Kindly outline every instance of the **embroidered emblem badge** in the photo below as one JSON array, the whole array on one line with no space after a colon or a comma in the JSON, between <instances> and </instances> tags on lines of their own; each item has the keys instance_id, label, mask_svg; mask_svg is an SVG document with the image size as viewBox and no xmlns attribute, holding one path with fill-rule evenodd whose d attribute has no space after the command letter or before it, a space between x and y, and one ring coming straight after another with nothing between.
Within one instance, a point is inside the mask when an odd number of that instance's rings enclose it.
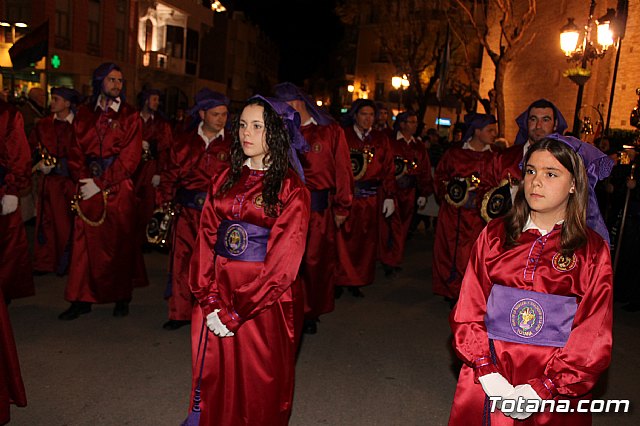
<instances>
[{"instance_id":1,"label":"embroidered emblem badge","mask_svg":"<svg viewBox=\"0 0 640 426\"><path fill-rule=\"evenodd\" d=\"M254 206L259 209L263 208L264 203L262 194L259 194L254 197L252 201Z\"/></svg>"},{"instance_id":2,"label":"embroidered emblem badge","mask_svg":"<svg viewBox=\"0 0 640 426\"><path fill-rule=\"evenodd\" d=\"M224 241L225 247L231 255L238 256L245 252L247 248L248 244L248 236L246 231L241 225L237 224L232 224L227 230L225 234Z\"/></svg>"},{"instance_id":3,"label":"embroidered emblem badge","mask_svg":"<svg viewBox=\"0 0 640 426\"><path fill-rule=\"evenodd\" d=\"M228 157L227 153L223 151L222 151L217 154L217 156L218 160L222 161L226 161Z\"/></svg>"},{"instance_id":4,"label":"embroidered emblem badge","mask_svg":"<svg viewBox=\"0 0 640 426\"><path fill-rule=\"evenodd\" d=\"M542 330L544 323L544 312L541 305L536 301L527 297L526 299L522 299L515 303L511 310L511 327L513 332L517 335L523 338L530 338L535 336Z\"/></svg>"},{"instance_id":5,"label":"embroidered emblem badge","mask_svg":"<svg viewBox=\"0 0 640 426\"><path fill-rule=\"evenodd\" d=\"M322 145L319 143L314 143L312 147L312 151L315 153L320 153L322 150Z\"/></svg>"},{"instance_id":6,"label":"embroidered emblem badge","mask_svg":"<svg viewBox=\"0 0 640 426\"><path fill-rule=\"evenodd\" d=\"M566 272L570 271L576 267L577 261L575 254L570 257L565 256L558 252L552 257L552 264L553 268L560 272Z\"/></svg>"}]
</instances>

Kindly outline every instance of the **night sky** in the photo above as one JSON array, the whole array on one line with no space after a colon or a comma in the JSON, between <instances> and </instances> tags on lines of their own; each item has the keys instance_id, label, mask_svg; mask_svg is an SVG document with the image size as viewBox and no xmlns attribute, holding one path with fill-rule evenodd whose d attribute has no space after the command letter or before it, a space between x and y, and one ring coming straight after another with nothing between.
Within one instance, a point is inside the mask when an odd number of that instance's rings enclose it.
<instances>
[{"instance_id":1,"label":"night sky","mask_svg":"<svg viewBox=\"0 0 640 426\"><path fill-rule=\"evenodd\" d=\"M290 81L296 84L301 85L305 79L315 74L324 74L324 68L329 61L330 56L342 37L342 28L338 17L334 15L335 0L271 0L267 1L245 0L237 0L236 8L244 11L250 19L261 27L270 38L280 46L281 52L281 60L279 75L281 81Z\"/></svg>"}]
</instances>

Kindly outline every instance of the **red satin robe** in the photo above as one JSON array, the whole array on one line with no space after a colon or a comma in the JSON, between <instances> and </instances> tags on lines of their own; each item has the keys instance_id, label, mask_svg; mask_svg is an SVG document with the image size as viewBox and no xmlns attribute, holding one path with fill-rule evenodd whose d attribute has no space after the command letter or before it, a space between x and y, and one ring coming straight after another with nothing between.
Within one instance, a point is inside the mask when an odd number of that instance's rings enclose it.
<instances>
[{"instance_id":1,"label":"red satin robe","mask_svg":"<svg viewBox=\"0 0 640 426\"><path fill-rule=\"evenodd\" d=\"M96 303L106 303L131 299L133 287L146 284L136 280L140 266L144 267L141 249L131 238L135 234L135 197L131 177L141 158L141 121L137 112L132 106L122 103L118 112L108 108L106 113L99 107L88 105L80 107L74 120L74 141L69 152L69 168L74 181L84 178L93 178L99 188L109 191L106 209L106 219L101 226L91 226L76 215L74 222L72 259L69 270L69 275L64 298L69 301L80 301ZM81 209L90 220L97 221L103 213L104 203L101 192L88 199L79 202ZM105 158L116 157L115 161L98 177L93 175L87 163L89 157Z\"/></svg>"},{"instance_id":2,"label":"red satin robe","mask_svg":"<svg viewBox=\"0 0 640 426\"><path fill-rule=\"evenodd\" d=\"M19 204L17 210L9 215L0 215L0 271L0 288L6 300L31 296L35 293L32 273L32 263L26 234ZM30 167L31 159L29 145L25 136L22 116L14 107L4 101L0 101L0 174L5 175L0 180L0 200L6 194L19 197L20 192L31 186L31 171Z\"/></svg>"},{"instance_id":3,"label":"red satin robe","mask_svg":"<svg viewBox=\"0 0 640 426\"><path fill-rule=\"evenodd\" d=\"M225 136L220 139L214 139L205 149L205 142L199 134L197 128L190 132L181 134L171 149L169 162L162 174L158 193L160 205L174 200L176 192L179 188L207 193L211 184L211 179L218 176L229 167L231 136L225 132ZM171 294L167 293L169 309L169 320L190 320L192 315L193 297L189 288L189 267L199 227L201 211L193 208L181 206L179 214L174 220L171 238L171 247L169 273Z\"/></svg>"},{"instance_id":4,"label":"red satin robe","mask_svg":"<svg viewBox=\"0 0 640 426\"><path fill-rule=\"evenodd\" d=\"M138 220L137 228L139 232L142 243L146 242L146 227L150 220L156 207L156 189L152 184L152 179L154 175L161 175L162 170L166 168L169 162L170 150L172 143L172 132L169 123L165 120L158 116L152 116L146 121L142 120L142 140L146 141L150 144L151 158L147 160L142 159L133 177L134 186L138 204L137 212Z\"/></svg>"},{"instance_id":5,"label":"red satin robe","mask_svg":"<svg viewBox=\"0 0 640 426\"><path fill-rule=\"evenodd\" d=\"M283 182L279 197L282 204L278 218L267 217L262 206L262 196L264 172L252 170L244 166L240 179L226 194L217 198L213 197L225 180L226 174L214 180L204 207L190 274L190 286L198 302L193 311L192 331L193 389L197 384L200 372L198 354L199 338L203 319L217 308L220 319L235 336L220 338L205 328L208 339L201 385L201 413L200 424L224 426L287 425L292 407L295 357L302 326L303 306L302 284L297 276L305 246L309 215L310 195L301 180L291 169ZM265 262L245 262L216 255L214 251L219 223L225 219L242 221L270 229Z\"/></svg>"},{"instance_id":6,"label":"red satin robe","mask_svg":"<svg viewBox=\"0 0 640 426\"><path fill-rule=\"evenodd\" d=\"M350 149L362 151L366 146L375 150L373 157L367 167L365 174L360 178L359 182L369 181L378 183L377 196L357 197L355 191L351 210L349 216L336 235L337 250L339 261L337 269L336 284L343 286L364 286L372 283L375 276L375 265L378 253L379 226L385 220L382 211L383 199L393 199L396 191L393 157L389 140L385 133L373 129L364 142L359 138L353 127L348 127L344 131Z\"/></svg>"},{"instance_id":7,"label":"red satin robe","mask_svg":"<svg viewBox=\"0 0 640 426\"><path fill-rule=\"evenodd\" d=\"M73 125L67 121L55 119L52 115L39 120L30 136L31 148L35 153L40 145L47 149L49 153L57 159L56 167L47 175L42 175L39 182L34 251L34 269L40 271L65 273L69 260L62 257L70 255L71 245L70 241L73 216L71 209L71 202L75 193L75 184L68 173L67 161L69 148L73 138Z\"/></svg>"},{"instance_id":8,"label":"red satin robe","mask_svg":"<svg viewBox=\"0 0 640 426\"><path fill-rule=\"evenodd\" d=\"M560 225L555 226L545 243L538 230L524 231L519 240L520 245L508 250L503 249L504 235L503 219L494 219L480 235L473 249L458 301L449 318L454 337L453 345L459 357L464 363L460 375L449 422L450 425L482 425L485 394L477 378L493 372L500 372L513 386L529 383L542 399L570 399L573 409L580 399L589 399L591 390L610 363L612 343L612 271L608 244L597 234L588 228L588 245L576 250L573 264L565 268L553 259L559 251ZM549 294L576 297L578 305L568 341L563 348L516 343L494 340L497 363L474 368L483 357L490 357L489 342L484 322L487 301L493 283ZM535 413L524 421L516 421L496 411L491 416L491 426L518 425L591 425L591 415L587 413ZM547 386L555 392L553 396L542 382L548 378Z\"/></svg>"},{"instance_id":9,"label":"red satin robe","mask_svg":"<svg viewBox=\"0 0 640 426\"><path fill-rule=\"evenodd\" d=\"M330 194L329 208L321 211L311 211L306 250L302 262L301 273L305 298L305 318L316 319L322 314L328 313L334 310L335 269L338 261L336 249L336 225L334 219L335 215L348 216L353 197L352 189L353 183L348 146L342 129L336 122L326 126L311 124L301 127L301 132L311 148L309 152L299 157L304 170L306 186L311 191L329 190Z\"/></svg>"},{"instance_id":10,"label":"red satin robe","mask_svg":"<svg viewBox=\"0 0 640 426\"><path fill-rule=\"evenodd\" d=\"M9 316L7 311L7 307L3 300L0 300L0 424L4 424L10 421L10 405L14 404L20 407L26 406L27 402L25 390L21 375L19 362Z\"/></svg>"},{"instance_id":11,"label":"red satin robe","mask_svg":"<svg viewBox=\"0 0 640 426\"><path fill-rule=\"evenodd\" d=\"M414 139L408 142L403 138L398 140L395 136L391 143L394 158L399 158L405 161L406 169L400 175L396 175L397 187L395 201L396 212L388 219L384 221L384 225L380 227L379 259L386 265L397 267L402 263L406 241L410 226L415 213L416 201L418 197L427 197L433 193L433 179L429 157L425 145L421 141ZM412 185L407 186L408 182Z\"/></svg>"},{"instance_id":12,"label":"red satin robe","mask_svg":"<svg viewBox=\"0 0 640 426\"><path fill-rule=\"evenodd\" d=\"M433 270L432 293L457 300L472 245L486 224L485 220L480 216L480 208L483 196L486 191L495 185L492 173L493 152L489 151L480 152L459 147L452 147L446 151L440 160L434 174L434 189L440 205L434 245L432 266ZM464 207L456 207L448 203L445 199L447 188L446 182L455 177L469 178L474 172L480 179L480 183L476 190L469 193L469 200Z\"/></svg>"}]
</instances>

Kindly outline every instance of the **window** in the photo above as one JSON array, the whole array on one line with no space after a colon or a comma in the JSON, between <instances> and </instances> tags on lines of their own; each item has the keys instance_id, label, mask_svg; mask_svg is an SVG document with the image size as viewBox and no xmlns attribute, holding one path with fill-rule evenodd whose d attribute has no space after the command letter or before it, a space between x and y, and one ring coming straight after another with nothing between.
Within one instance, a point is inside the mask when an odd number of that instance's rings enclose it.
<instances>
[{"instance_id":1,"label":"window","mask_svg":"<svg viewBox=\"0 0 640 426\"><path fill-rule=\"evenodd\" d=\"M166 34L166 51L167 55L176 58L183 58L184 34L184 29L181 27L167 25Z\"/></svg>"},{"instance_id":2,"label":"window","mask_svg":"<svg viewBox=\"0 0 640 426\"><path fill-rule=\"evenodd\" d=\"M71 0L56 0L55 23L55 47L62 49L71 49Z\"/></svg>"},{"instance_id":3,"label":"window","mask_svg":"<svg viewBox=\"0 0 640 426\"><path fill-rule=\"evenodd\" d=\"M100 26L101 18L101 6L99 1L95 0L89 1L88 26L87 49L87 54L99 56L101 53L101 39L100 34L101 30Z\"/></svg>"}]
</instances>

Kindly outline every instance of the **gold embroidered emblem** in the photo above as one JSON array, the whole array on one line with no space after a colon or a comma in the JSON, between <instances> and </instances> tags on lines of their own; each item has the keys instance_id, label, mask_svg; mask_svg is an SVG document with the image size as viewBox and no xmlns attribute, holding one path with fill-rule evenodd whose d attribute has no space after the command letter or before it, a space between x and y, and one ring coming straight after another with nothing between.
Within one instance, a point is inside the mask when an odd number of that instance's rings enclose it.
<instances>
[{"instance_id":1,"label":"gold embroidered emblem","mask_svg":"<svg viewBox=\"0 0 640 426\"><path fill-rule=\"evenodd\" d=\"M222 151L217 154L217 156L218 160L222 161L226 161L228 157L226 152Z\"/></svg>"},{"instance_id":2,"label":"gold embroidered emblem","mask_svg":"<svg viewBox=\"0 0 640 426\"><path fill-rule=\"evenodd\" d=\"M256 195L253 199L253 204L257 209L263 208L264 203L262 194L258 194L260 195Z\"/></svg>"},{"instance_id":3,"label":"gold embroidered emblem","mask_svg":"<svg viewBox=\"0 0 640 426\"><path fill-rule=\"evenodd\" d=\"M319 143L314 143L312 147L312 151L315 153L320 153L322 150L322 145Z\"/></svg>"},{"instance_id":4,"label":"gold embroidered emblem","mask_svg":"<svg viewBox=\"0 0 640 426\"><path fill-rule=\"evenodd\" d=\"M559 251L552 257L552 264L553 268L561 272L566 272L570 271L575 268L577 262L577 258L574 253L571 257L564 256Z\"/></svg>"},{"instance_id":5,"label":"gold embroidered emblem","mask_svg":"<svg viewBox=\"0 0 640 426\"><path fill-rule=\"evenodd\" d=\"M110 126L112 130L118 129L119 125L118 121L114 120L112 122L111 120Z\"/></svg>"}]
</instances>

